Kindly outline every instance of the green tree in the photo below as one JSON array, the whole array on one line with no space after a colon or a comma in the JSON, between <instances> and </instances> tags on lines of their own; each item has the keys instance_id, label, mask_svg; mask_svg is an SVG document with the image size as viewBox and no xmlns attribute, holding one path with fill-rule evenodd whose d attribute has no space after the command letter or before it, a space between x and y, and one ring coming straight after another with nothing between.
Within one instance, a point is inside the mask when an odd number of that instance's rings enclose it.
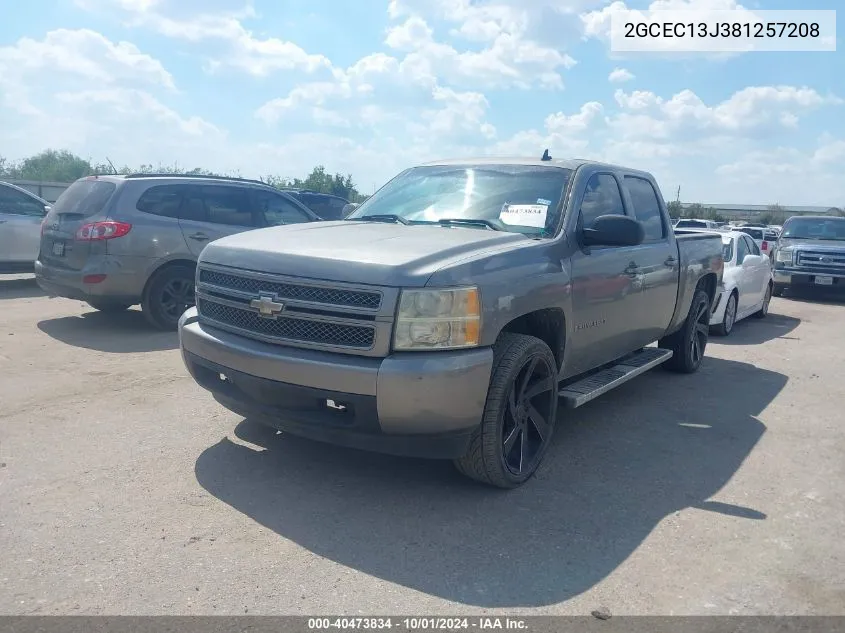
<instances>
[{"instance_id":1,"label":"green tree","mask_svg":"<svg viewBox=\"0 0 845 633\"><path fill-rule=\"evenodd\" d=\"M328 173L323 165L317 165L306 178L298 178L288 179L271 175L262 176L261 181L281 189L288 188L301 188L339 196L354 202L360 202L366 199L357 189L350 175L345 175L338 173L333 175Z\"/></svg>"},{"instance_id":2,"label":"green tree","mask_svg":"<svg viewBox=\"0 0 845 633\"><path fill-rule=\"evenodd\" d=\"M90 162L65 150L58 150L48 149L36 155L26 158L18 164L10 165L11 176L17 179L62 182L70 182L94 172Z\"/></svg>"},{"instance_id":3,"label":"green tree","mask_svg":"<svg viewBox=\"0 0 845 633\"><path fill-rule=\"evenodd\" d=\"M688 206L684 211L683 217L688 218L700 219L704 219L704 215L705 211L704 207L699 203L693 203Z\"/></svg>"},{"instance_id":4,"label":"green tree","mask_svg":"<svg viewBox=\"0 0 845 633\"><path fill-rule=\"evenodd\" d=\"M676 200L674 200L668 203L667 208L670 216L673 220L682 217L683 208L680 202Z\"/></svg>"},{"instance_id":5,"label":"green tree","mask_svg":"<svg viewBox=\"0 0 845 633\"><path fill-rule=\"evenodd\" d=\"M125 165L117 167L107 157L105 162L95 163L65 150L48 149L18 162L11 162L0 156L0 178L18 180L50 181L67 183L88 175L143 173L158 173L179 175L240 176L238 172L220 173L199 167L187 168L179 165L143 164L135 168ZM323 193L333 194L347 199L353 202L361 202L368 197L360 193L354 183L351 175L329 174L323 165L318 165L304 178L296 178L290 179L274 175L268 175L261 178L263 182L280 189L289 188L304 188Z\"/></svg>"}]
</instances>

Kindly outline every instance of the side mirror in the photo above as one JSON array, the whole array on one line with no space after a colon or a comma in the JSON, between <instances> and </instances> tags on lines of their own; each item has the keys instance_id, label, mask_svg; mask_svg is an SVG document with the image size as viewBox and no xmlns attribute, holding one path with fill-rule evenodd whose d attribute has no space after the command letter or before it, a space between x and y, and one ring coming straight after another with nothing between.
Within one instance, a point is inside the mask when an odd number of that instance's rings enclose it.
<instances>
[{"instance_id":1,"label":"side mirror","mask_svg":"<svg viewBox=\"0 0 845 633\"><path fill-rule=\"evenodd\" d=\"M583 243L588 246L636 246L642 243L645 238L644 228L640 222L626 216L618 215L605 215L597 217L591 227L583 229Z\"/></svg>"}]
</instances>

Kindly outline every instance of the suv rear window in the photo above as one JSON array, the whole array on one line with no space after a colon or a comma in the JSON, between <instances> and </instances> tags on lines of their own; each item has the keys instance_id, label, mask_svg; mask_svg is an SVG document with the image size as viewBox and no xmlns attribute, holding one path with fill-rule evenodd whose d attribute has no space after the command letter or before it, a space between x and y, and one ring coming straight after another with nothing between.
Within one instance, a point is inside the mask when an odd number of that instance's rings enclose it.
<instances>
[{"instance_id":1,"label":"suv rear window","mask_svg":"<svg viewBox=\"0 0 845 633\"><path fill-rule=\"evenodd\" d=\"M116 185L109 181L90 179L80 179L73 183L61 194L52 207L52 211L56 214L72 214L87 217L97 214L102 211L116 189Z\"/></svg>"}]
</instances>

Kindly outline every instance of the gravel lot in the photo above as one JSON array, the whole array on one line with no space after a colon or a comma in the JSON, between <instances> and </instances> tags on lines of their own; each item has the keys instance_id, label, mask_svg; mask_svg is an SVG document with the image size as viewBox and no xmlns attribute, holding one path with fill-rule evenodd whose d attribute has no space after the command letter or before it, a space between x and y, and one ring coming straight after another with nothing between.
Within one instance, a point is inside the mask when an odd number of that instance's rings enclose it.
<instances>
[{"instance_id":1,"label":"gravel lot","mask_svg":"<svg viewBox=\"0 0 845 633\"><path fill-rule=\"evenodd\" d=\"M702 371L689 377L654 371L576 411L568 413L542 469L530 484L511 493L478 487L454 473L449 464L395 458L330 447L267 432L222 409L188 377L178 352L176 336L149 331L139 311L108 317L77 301L45 298L29 276L0 278L0 614L474 614L484 612L584 614L601 607L620 614L845 614L845 385L845 304L811 298L773 300L770 318L741 322L729 339L712 338Z\"/></svg>"}]
</instances>

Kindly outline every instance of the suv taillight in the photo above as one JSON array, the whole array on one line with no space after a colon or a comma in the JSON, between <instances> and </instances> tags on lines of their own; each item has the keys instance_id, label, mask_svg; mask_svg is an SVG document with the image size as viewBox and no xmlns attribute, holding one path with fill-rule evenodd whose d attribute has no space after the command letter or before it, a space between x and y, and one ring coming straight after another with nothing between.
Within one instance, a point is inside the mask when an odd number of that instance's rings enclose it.
<instances>
[{"instance_id":1,"label":"suv taillight","mask_svg":"<svg viewBox=\"0 0 845 633\"><path fill-rule=\"evenodd\" d=\"M125 236L130 230L132 225L127 223L112 221L104 221L86 224L79 228L75 235L75 239L81 241L91 241L106 240Z\"/></svg>"}]
</instances>

